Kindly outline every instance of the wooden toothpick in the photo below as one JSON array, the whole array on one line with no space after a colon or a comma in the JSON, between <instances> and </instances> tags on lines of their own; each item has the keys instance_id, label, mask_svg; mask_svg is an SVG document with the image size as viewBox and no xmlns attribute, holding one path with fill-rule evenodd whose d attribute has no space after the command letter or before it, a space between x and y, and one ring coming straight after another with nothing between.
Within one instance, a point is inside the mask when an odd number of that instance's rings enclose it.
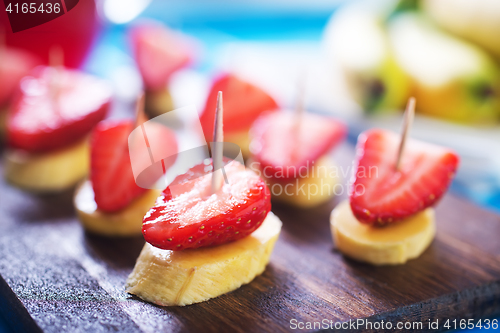
<instances>
[{"instance_id":1,"label":"wooden toothpick","mask_svg":"<svg viewBox=\"0 0 500 333\"><path fill-rule=\"evenodd\" d=\"M59 68L63 67L64 63L64 53L60 45L55 45L50 48L49 53L49 65L54 68Z\"/></svg>"},{"instance_id":2,"label":"wooden toothpick","mask_svg":"<svg viewBox=\"0 0 500 333\"><path fill-rule=\"evenodd\" d=\"M300 75L297 84L297 94L295 108L295 117L294 132L297 138L299 136L300 130L300 125L302 121L302 117L305 112L305 107L304 103L305 95L305 76L304 74Z\"/></svg>"},{"instance_id":3,"label":"wooden toothpick","mask_svg":"<svg viewBox=\"0 0 500 333\"><path fill-rule=\"evenodd\" d=\"M136 116L134 128L135 128L141 125L145 122L145 96L144 92L141 92L136 101Z\"/></svg>"},{"instance_id":4,"label":"wooden toothpick","mask_svg":"<svg viewBox=\"0 0 500 333\"><path fill-rule=\"evenodd\" d=\"M401 138L396 161L396 166L395 164L396 171L399 171L404 150L405 146L414 117L416 101L414 97L411 97L408 101L404 116Z\"/></svg>"},{"instance_id":5,"label":"wooden toothpick","mask_svg":"<svg viewBox=\"0 0 500 333\"><path fill-rule=\"evenodd\" d=\"M297 84L297 92L295 108L294 112L294 116L292 132L296 147L298 147L300 140L301 124L303 119L303 115L306 113L304 100L305 98L305 73L299 76ZM292 157L294 158L299 149L292 149Z\"/></svg>"},{"instance_id":6,"label":"wooden toothpick","mask_svg":"<svg viewBox=\"0 0 500 333\"><path fill-rule=\"evenodd\" d=\"M223 102L222 91L218 91L217 104L215 112L215 119L214 126L213 139L214 143L212 147L212 160L213 170L211 184L212 193L218 192L222 186L224 173L223 166L223 148L222 144L224 139L223 138Z\"/></svg>"},{"instance_id":7,"label":"wooden toothpick","mask_svg":"<svg viewBox=\"0 0 500 333\"><path fill-rule=\"evenodd\" d=\"M54 101L58 100L61 84L62 75L64 64L64 53L62 48L58 45L55 45L50 48L49 55L49 65L53 69L51 77L50 87L52 99Z\"/></svg>"}]
</instances>

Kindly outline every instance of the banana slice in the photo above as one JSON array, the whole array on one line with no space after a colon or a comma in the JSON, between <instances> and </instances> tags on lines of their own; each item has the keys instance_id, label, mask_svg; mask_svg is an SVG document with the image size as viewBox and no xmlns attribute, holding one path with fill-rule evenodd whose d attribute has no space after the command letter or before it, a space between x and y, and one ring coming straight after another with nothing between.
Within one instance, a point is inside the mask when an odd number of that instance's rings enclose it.
<instances>
[{"instance_id":1,"label":"banana slice","mask_svg":"<svg viewBox=\"0 0 500 333\"><path fill-rule=\"evenodd\" d=\"M309 177L299 178L290 183L280 183L265 177L265 173L261 172L262 175L267 181L273 197L277 201L303 208L309 208L317 206L330 200L342 188L336 188L339 183L339 178L335 164L332 158L325 156L318 160L307 173Z\"/></svg>"},{"instance_id":2,"label":"banana slice","mask_svg":"<svg viewBox=\"0 0 500 333\"><path fill-rule=\"evenodd\" d=\"M5 137L7 118L7 113L8 113L7 109L4 109L0 108L0 139L3 139L4 135Z\"/></svg>"},{"instance_id":3,"label":"banana slice","mask_svg":"<svg viewBox=\"0 0 500 333\"><path fill-rule=\"evenodd\" d=\"M230 142L235 144L238 145L241 150L243 158L248 158L250 155L249 144L250 146L250 137L248 133L248 130L243 130L245 131L241 131L230 133L226 133L224 134L225 140L226 142Z\"/></svg>"},{"instance_id":4,"label":"banana slice","mask_svg":"<svg viewBox=\"0 0 500 333\"><path fill-rule=\"evenodd\" d=\"M403 264L408 260L418 257L429 246L433 239L436 231L434 210L429 208L403 221L392 224L382 227L376 227L369 225L360 223L353 215L348 201L344 201L335 208L332 212L330 222L331 230L335 245L343 254L356 260L370 263L376 265L386 265Z\"/></svg>"},{"instance_id":5,"label":"banana slice","mask_svg":"<svg viewBox=\"0 0 500 333\"><path fill-rule=\"evenodd\" d=\"M179 251L162 250L146 243L137 261L134 269L128 278L126 287L127 291L149 302L164 306L183 306L204 301L222 295L250 282L264 271L276 241L280 232L282 223L271 211L261 226L249 236L240 240L218 246Z\"/></svg>"},{"instance_id":6,"label":"banana slice","mask_svg":"<svg viewBox=\"0 0 500 333\"><path fill-rule=\"evenodd\" d=\"M74 203L78 217L85 229L90 232L107 236L121 236L125 237L130 236L141 235L143 218L146 213L154 204L157 198L160 194L160 190L149 190L141 196L133 201L129 206L115 213L106 213L99 210L95 202L93 189L90 181L85 181L76 191L74 199Z\"/></svg>"},{"instance_id":7,"label":"banana slice","mask_svg":"<svg viewBox=\"0 0 500 333\"><path fill-rule=\"evenodd\" d=\"M146 102L145 108L149 113L151 117L155 117L175 109L174 108L173 100L170 93L168 89L164 89L159 91L147 91L145 100Z\"/></svg>"},{"instance_id":8,"label":"banana slice","mask_svg":"<svg viewBox=\"0 0 500 333\"><path fill-rule=\"evenodd\" d=\"M36 192L57 192L70 188L87 175L89 167L89 149L88 140L85 139L67 148L53 152L41 154L31 154L21 150L7 150L5 154L5 176L8 181L22 188Z\"/></svg>"}]
</instances>

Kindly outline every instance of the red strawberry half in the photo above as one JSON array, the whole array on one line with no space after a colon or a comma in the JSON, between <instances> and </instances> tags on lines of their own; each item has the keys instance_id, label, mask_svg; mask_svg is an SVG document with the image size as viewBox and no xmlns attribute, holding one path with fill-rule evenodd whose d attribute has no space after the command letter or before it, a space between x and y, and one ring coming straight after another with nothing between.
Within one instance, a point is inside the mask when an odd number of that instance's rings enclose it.
<instances>
[{"instance_id":1,"label":"red strawberry half","mask_svg":"<svg viewBox=\"0 0 500 333\"><path fill-rule=\"evenodd\" d=\"M460 158L452 151L446 148L414 140L408 140L403 153L399 172L395 168L397 154L400 141L400 135L384 130L375 129L362 133L359 137L356 149L356 155L357 165L350 197L350 202L353 213L360 222L365 223L386 224L406 218L435 204L447 190L455 174Z\"/></svg>"},{"instance_id":2,"label":"red strawberry half","mask_svg":"<svg viewBox=\"0 0 500 333\"><path fill-rule=\"evenodd\" d=\"M110 104L111 90L105 82L92 76L75 71L61 70L59 77L57 90L53 89L55 70L49 67L40 67L35 70L34 75L26 77L21 81L21 96L14 106L7 122L7 133L10 146L32 152L43 152L65 147L72 144L86 136L98 122L104 118ZM57 91L57 95L53 92Z\"/></svg>"},{"instance_id":3,"label":"red strawberry half","mask_svg":"<svg viewBox=\"0 0 500 333\"><path fill-rule=\"evenodd\" d=\"M255 161L259 163L261 170L265 171L265 175L273 178L278 181L286 182L299 176L299 172L304 175L303 170L312 166L315 161L341 142L347 134L346 126L333 118L306 113L301 117L299 126L297 128L296 117L292 112L275 112L263 115L254 123L251 130L252 138L251 148Z\"/></svg>"},{"instance_id":4,"label":"red strawberry half","mask_svg":"<svg viewBox=\"0 0 500 333\"><path fill-rule=\"evenodd\" d=\"M202 128L207 142L212 142L213 129L215 116L214 111L214 105L216 105L218 91L222 91L224 95L224 132L228 134L243 131L248 131L254 121L264 112L270 110L274 110L278 107L274 99L260 88L242 80L231 74L226 74L215 81L211 89L203 112L200 117Z\"/></svg>"},{"instance_id":5,"label":"red strawberry half","mask_svg":"<svg viewBox=\"0 0 500 333\"><path fill-rule=\"evenodd\" d=\"M90 178L94 192L96 204L100 210L107 212L112 212L117 211L126 207L136 198L147 190L137 185L132 171L131 160L129 154L128 139L134 125L132 121L128 120L122 120L120 121L104 121L99 123L93 131L91 141L91 165ZM156 131L150 131L148 134L148 141L153 142L161 142L170 147L171 155L177 154L177 145L175 134L163 126L162 128ZM152 183L157 180L161 174L155 179L151 179ZM170 167L171 163L165 167ZM144 155L148 155L147 151Z\"/></svg>"},{"instance_id":6,"label":"red strawberry half","mask_svg":"<svg viewBox=\"0 0 500 333\"><path fill-rule=\"evenodd\" d=\"M218 245L246 237L261 225L271 208L269 190L262 179L239 163L235 161L231 161L224 167L229 183L224 185L216 194L211 194L211 171L203 164L195 166L185 174L178 176L157 200L156 205L144 216L143 233L146 241L157 247L168 250L180 250L205 246Z\"/></svg>"},{"instance_id":7,"label":"red strawberry half","mask_svg":"<svg viewBox=\"0 0 500 333\"><path fill-rule=\"evenodd\" d=\"M148 23L136 26L131 31L131 38L134 54L137 64L147 90L156 90L163 89L173 73L193 61L195 47L193 42L188 37L169 29L158 23Z\"/></svg>"}]
</instances>

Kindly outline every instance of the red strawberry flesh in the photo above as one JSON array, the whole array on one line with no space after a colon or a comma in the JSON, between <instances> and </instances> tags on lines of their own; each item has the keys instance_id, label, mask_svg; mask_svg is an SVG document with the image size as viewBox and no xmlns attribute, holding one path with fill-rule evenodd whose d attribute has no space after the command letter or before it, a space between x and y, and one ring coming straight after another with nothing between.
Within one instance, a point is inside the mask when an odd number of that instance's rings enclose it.
<instances>
[{"instance_id":1,"label":"red strawberry flesh","mask_svg":"<svg viewBox=\"0 0 500 333\"><path fill-rule=\"evenodd\" d=\"M251 149L256 162L260 163L261 170L265 171L265 175L273 178L278 181L286 182L295 178L303 168L312 166L315 161L343 141L347 133L347 129L344 124L332 118L311 114L302 115L299 126L296 125L296 115L290 112L276 112L266 114L260 117L254 124L251 131L252 139Z\"/></svg>"},{"instance_id":2,"label":"red strawberry flesh","mask_svg":"<svg viewBox=\"0 0 500 333\"><path fill-rule=\"evenodd\" d=\"M55 70L49 67L43 67L36 70L34 75L26 77L21 81L21 95L8 118L7 127L8 142L11 147L25 150L33 153L50 151L69 146L86 136L98 122L104 118L110 105L111 91L107 84L101 80L86 74L74 71L65 70L61 71L57 82L57 98L54 92L54 80Z\"/></svg>"},{"instance_id":3,"label":"red strawberry flesh","mask_svg":"<svg viewBox=\"0 0 500 333\"><path fill-rule=\"evenodd\" d=\"M385 224L401 220L413 215L435 204L444 195L452 181L459 163L459 157L452 151L446 148L410 139L406 143L399 170L395 169L397 154L401 135L387 131L375 129L365 132L360 135L356 149L356 155L357 165L350 197L350 202L353 213L360 222L371 224Z\"/></svg>"},{"instance_id":4,"label":"red strawberry flesh","mask_svg":"<svg viewBox=\"0 0 500 333\"><path fill-rule=\"evenodd\" d=\"M148 23L134 27L131 31L131 38L133 46L135 59L147 90L155 91L165 88L170 76L176 71L192 62L194 57L194 43L185 36L180 34L160 24Z\"/></svg>"},{"instance_id":5,"label":"red strawberry flesh","mask_svg":"<svg viewBox=\"0 0 500 333\"><path fill-rule=\"evenodd\" d=\"M203 163L192 168L185 174L178 176L157 200L156 205L144 216L143 229L143 234L147 242L162 249L171 250L180 250L217 245L240 239L249 235L261 225L271 208L269 190L262 179L239 163L235 161L231 161L224 167L228 180L217 193L211 194L211 172Z\"/></svg>"},{"instance_id":6,"label":"red strawberry flesh","mask_svg":"<svg viewBox=\"0 0 500 333\"><path fill-rule=\"evenodd\" d=\"M226 74L217 79L213 84L200 119L207 142L212 142L213 129L215 116L214 111L214 105L216 105L218 91L222 91L224 95L224 133L229 134L236 133L249 130L252 124L263 112L271 110L276 110L278 107L274 99L260 88L237 77L231 74Z\"/></svg>"},{"instance_id":7,"label":"red strawberry flesh","mask_svg":"<svg viewBox=\"0 0 500 333\"><path fill-rule=\"evenodd\" d=\"M138 186L135 181L132 169L128 146L128 138L134 126L133 122L129 120L113 121L108 120L99 123L93 131L91 141L91 167L90 178L94 192L96 203L99 209L105 212L116 212L126 207L136 198L143 194L147 189ZM148 139L162 142L170 147L171 155L177 154L177 143L174 133L164 127L159 130L148 134ZM166 165L167 169L172 165ZM158 180L158 178L151 180L154 181Z\"/></svg>"}]
</instances>

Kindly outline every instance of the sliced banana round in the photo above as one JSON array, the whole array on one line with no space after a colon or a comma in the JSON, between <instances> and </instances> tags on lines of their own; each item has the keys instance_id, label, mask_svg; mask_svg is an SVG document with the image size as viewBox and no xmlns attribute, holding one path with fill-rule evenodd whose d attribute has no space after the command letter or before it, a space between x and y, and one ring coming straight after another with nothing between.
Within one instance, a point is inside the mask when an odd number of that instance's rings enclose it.
<instances>
[{"instance_id":1,"label":"sliced banana round","mask_svg":"<svg viewBox=\"0 0 500 333\"><path fill-rule=\"evenodd\" d=\"M201 302L216 297L234 290L250 282L264 271L280 232L282 223L271 211L267 216L262 225L249 236L239 240L218 246L179 251L163 250L146 243L137 261L134 270L127 279L126 291L147 301L163 306L182 306Z\"/></svg>"},{"instance_id":2,"label":"sliced banana round","mask_svg":"<svg viewBox=\"0 0 500 333\"><path fill-rule=\"evenodd\" d=\"M149 190L133 201L125 208L117 212L107 213L99 210L94 199L94 192L90 181L85 181L76 191L74 199L74 205L79 219L86 230L93 233L108 236L124 236L122 237L141 235L142 229L143 217L154 204L157 198L160 194L160 190Z\"/></svg>"},{"instance_id":3,"label":"sliced banana round","mask_svg":"<svg viewBox=\"0 0 500 333\"><path fill-rule=\"evenodd\" d=\"M0 106L0 140L3 140L5 135L6 129L7 118L8 110L5 108L2 109Z\"/></svg>"},{"instance_id":4,"label":"sliced banana round","mask_svg":"<svg viewBox=\"0 0 500 333\"><path fill-rule=\"evenodd\" d=\"M435 235L436 230L434 208L429 208L417 214L402 221L380 227L360 223L354 216L348 201L344 201L337 206L332 212L330 220L331 230L335 245L344 255L356 260L376 265L389 265L402 264L410 259L417 258L431 243Z\"/></svg>"},{"instance_id":5,"label":"sliced banana round","mask_svg":"<svg viewBox=\"0 0 500 333\"><path fill-rule=\"evenodd\" d=\"M328 201L342 190L336 165L332 158L328 156L323 156L308 170L307 177L302 178L299 176L294 181L287 183L279 183L268 178L268 185L274 200L302 208L311 208L322 204Z\"/></svg>"},{"instance_id":6,"label":"sliced banana round","mask_svg":"<svg viewBox=\"0 0 500 333\"><path fill-rule=\"evenodd\" d=\"M58 192L70 188L75 185L87 175L89 167L89 149L88 138L66 148L52 152L33 154L20 150L15 149L7 150L5 154L5 176L8 181L15 185L28 190L36 192Z\"/></svg>"},{"instance_id":7,"label":"sliced banana round","mask_svg":"<svg viewBox=\"0 0 500 333\"><path fill-rule=\"evenodd\" d=\"M155 117L161 115L175 109L172 97L169 90L167 88L157 91L146 91L146 105L145 107L148 113L149 112L151 117Z\"/></svg>"}]
</instances>

